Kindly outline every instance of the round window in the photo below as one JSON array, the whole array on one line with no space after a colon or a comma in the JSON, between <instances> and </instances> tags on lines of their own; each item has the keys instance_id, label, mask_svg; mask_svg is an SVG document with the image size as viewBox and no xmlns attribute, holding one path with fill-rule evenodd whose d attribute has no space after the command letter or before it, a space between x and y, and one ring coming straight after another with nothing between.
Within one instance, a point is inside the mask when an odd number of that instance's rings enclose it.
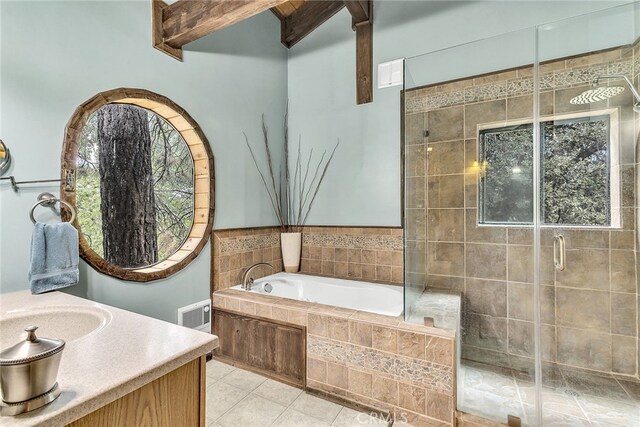
<instances>
[{"instance_id":1,"label":"round window","mask_svg":"<svg viewBox=\"0 0 640 427\"><path fill-rule=\"evenodd\" d=\"M81 256L97 271L126 280L147 281L167 277L187 265L202 249L211 231L213 216L213 159L208 142L194 120L176 104L161 95L138 89L119 89L97 94L78 108L67 125L62 170L66 182L61 189L62 198L74 206L78 214L74 224L79 231ZM69 176L75 176L75 186L69 186Z\"/></svg>"}]
</instances>

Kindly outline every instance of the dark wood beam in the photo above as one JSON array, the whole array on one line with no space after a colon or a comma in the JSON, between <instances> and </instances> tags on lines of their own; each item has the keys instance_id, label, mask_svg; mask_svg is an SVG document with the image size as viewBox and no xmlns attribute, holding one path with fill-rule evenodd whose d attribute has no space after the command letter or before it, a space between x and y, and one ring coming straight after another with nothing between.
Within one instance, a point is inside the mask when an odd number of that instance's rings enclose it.
<instances>
[{"instance_id":1,"label":"dark wood beam","mask_svg":"<svg viewBox=\"0 0 640 427\"><path fill-rule=\"evenodd\" d=\"M152 0L152 40L154 48L159 50L180 61L182 61L182 49L177 49L167 45L164 43L162 34L163 30L162 22L163 20L163 11L168 5L161 0Z\"/></svg>"},{"instance_id":2,"label":"dark wood beam","mask_svg":"<svg viewBox=\"0 0 640 427\"><path fill-rule=\"evenodd\" d=\"M373 101L373 0L345 0L344 2L352 17L352 26L356 33L356 70L357 104L365 104Z\"/></svg>"},{"instance_id":3,"label":"dark wood beam","mask_svg":"<svg viewBox=\"0 0 640 427\"><path fill-rule=\"evenodd\" d=\"M273 8L269 10L281 21L285 19L285 17L277 8Z\"/></svg>"},{"instance_id":4,"label":"dark wood beam","mask_svg":"<svg viewBox=\"0 0 640 427\"><path fill-rule=\"evenodd\" d=\"M227 27L285 2L289 0L178 0L178 1L162 9L162 43L175 49L179 49L186 44L214 32Z\"/></svg>"},{"instance_id":5,"label":"dark wood beam","mask_svg":"<svg viewBox=\"0 0 640 427\"><path fill-rule=\"evenodd\" d=\"M369 22L365 22L356 26L356 86L357 92L356 99L358 105L373 102L373 96L373 24Z\"/></svg>"},{"instance_id":6,"label":"dark wood beam","mask_svg":"<svg viewBox=\"0 0 640 427\"><path fill-rule=\"evenodd\" d=\"M322 1L308 1L303 4L293 13L281 21L281 41L285 47L290 48L342 9L345 5L343 1L339 0L326 0Z\"/></svg>"},{"instance_id":7,"label":"dark wood beam","mask_svg":"<svg viewBox=\"0 0 640 427\"><path fill-rule=\"evenodd\" d=\"M372 23L372 8L373 2L369 0L345 0L344 2L352 17L353 27L354 31L357 25L362 24L367 22Z\"/></svg>"}]
</instances>

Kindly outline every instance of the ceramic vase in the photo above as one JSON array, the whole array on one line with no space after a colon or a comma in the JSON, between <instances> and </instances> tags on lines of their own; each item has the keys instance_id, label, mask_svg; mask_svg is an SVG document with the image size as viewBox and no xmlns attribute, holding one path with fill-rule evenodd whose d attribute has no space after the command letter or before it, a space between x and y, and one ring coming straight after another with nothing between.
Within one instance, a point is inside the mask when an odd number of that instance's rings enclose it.
<instances>
[{"instance_id":1,"label":"ceramic vase","mask_svg":"<svg viewBox=\"0 0 640 427\"><path fill-rule=\"evenodd\" d=\"M298 272L300 267L301 250L302 242L302 233L298 232L299 233L281 233L281 246L283 265L286 272Z\"/></svg>"}]
</instances>

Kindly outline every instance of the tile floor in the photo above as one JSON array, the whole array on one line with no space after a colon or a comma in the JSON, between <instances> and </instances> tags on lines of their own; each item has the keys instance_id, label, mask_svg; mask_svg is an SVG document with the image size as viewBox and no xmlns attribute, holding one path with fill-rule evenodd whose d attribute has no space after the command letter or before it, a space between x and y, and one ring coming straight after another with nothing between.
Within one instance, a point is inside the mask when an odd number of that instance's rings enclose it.
<instances>
[{"instance_id":1,"label":"tile floor","mask_svg":"<svg viewBox=\"0 0 640 427\"><path fill-rule=\"evenodd\" d=\"M260 375L219 362L211 359L207 364L207 384L206 409L207 427L265 427L269 426L286 427L331 427L388 426L387 422L375 416L353 410L306 393L301 390L267 378Z\"/></svg>"},{"instance_id":2,"label":"tile floor","mask_svg":"<svg viewBox=\"0 0 640 427\"><path fill-rule=\"evenodd\" d=\"M640 426L640 382L627 381L603 374L599 375L576 370L547 366L543 370L543 427L566 426L606 426L627 427ZM463 411L505 423L508 414L522 417L523 425L534 425L535 415L534 403L535 397L534 383L530 377L517 371L464 360L459 371L458 408Z\"/></svg>"}]
</instances>

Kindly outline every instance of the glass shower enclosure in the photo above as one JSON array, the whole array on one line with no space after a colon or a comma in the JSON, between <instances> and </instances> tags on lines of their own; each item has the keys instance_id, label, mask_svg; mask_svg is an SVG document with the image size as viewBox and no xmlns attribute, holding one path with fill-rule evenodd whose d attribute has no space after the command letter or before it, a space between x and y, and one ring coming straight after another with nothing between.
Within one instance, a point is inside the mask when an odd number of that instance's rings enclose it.
<instances>
[{"instance_id":1,"label":"glass shower enclosure","mask_svg":"<svg viewBox=\"0 0 640 427\"><path fill-rule=\"evenodd\" d=\"M640 69L640 3L636 2L567 20L526 29L406 59L403 97L404 141L405 319L458 331L457 410L504 423L528 425L640 425L639 336L638 307L640 303L637 254L637 144L640 127L640 96L638 92Z\"/></svg>"}]
</instances>

